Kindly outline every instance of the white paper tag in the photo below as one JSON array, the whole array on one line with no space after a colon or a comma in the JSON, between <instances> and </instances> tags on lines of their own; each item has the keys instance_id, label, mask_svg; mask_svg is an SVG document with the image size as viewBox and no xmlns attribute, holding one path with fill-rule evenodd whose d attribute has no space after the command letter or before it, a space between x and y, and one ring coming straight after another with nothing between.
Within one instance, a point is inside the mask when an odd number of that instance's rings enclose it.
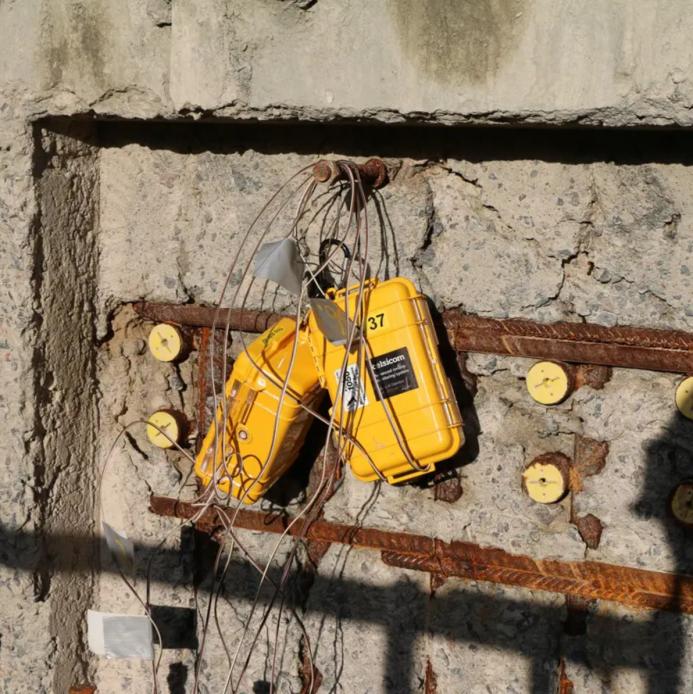
<instances>
[{"instance_id":1,"label":"white paper tag","mask_svg":"<svg viewBox=\"0 0 693 694\"><path fill-rule=\"evenodd\" d=\"M327 340L336 345L345 345L348 339L350 327L352 324L345 312L332 301L326 299L314 298L310 300L310 305L315 317L318 327ZM358 337L357 332L355 332L354 341Z\"/></svg>"},{"instance_id":2,"label":"white paper tag","mask_svg":"<svg viewBox=\"0 0 693 694\"><path fill-rule=\"evenodd\" d=\"M104 656L108 658L136 658L152 660L154 654L152 628L150 619L146 616L118 614L87 610L88 642L90 650L97 655Z\"/></svg>"},{"instance_id":3,"label":"white paper tag","mask_svg":"<svg viewBox=\"0 0 693 694\"><path fill-rule=\"evenodd\" d=\"M368 405L368 401L363 382L360 376L360 372L358 364L351 364L346 367L345 373L341 384L342 390L342 407L344 411L351 412ZM339 369L335 371L335 377L339 385L342 371Z\"/></svg>"},{"instance_id":4,"label":"white paper tag","mask_svg":"<svg viewBox=\"0 0 693 694\"><path fill-rule=\"evenodd\" d=\"M125 573L130 573L134 572L134 546L132 541L123 533L116 530L104 521L102 525L107 546L121 570Z\"/></svg>"},{"instance_id":5,"label":"white paper tag","mask_svg":"<svg viewBox=\"0 0 693 694\"><path fill-rule=\"evenodd\" d=\"M293 239L284 239L279 241L264 244L258 250L255 257L255 264L254 273L257 278L270 279L294 294L300 294L305 266L296 243Z\"/></svg>"}]
</instances>

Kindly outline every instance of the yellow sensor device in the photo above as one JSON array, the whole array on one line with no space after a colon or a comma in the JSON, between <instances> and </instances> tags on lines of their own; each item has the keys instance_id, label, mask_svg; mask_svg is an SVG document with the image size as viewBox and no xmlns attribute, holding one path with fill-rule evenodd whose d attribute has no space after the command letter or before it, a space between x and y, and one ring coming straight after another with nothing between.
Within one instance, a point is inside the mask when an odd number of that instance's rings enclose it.
<instances>
[{"instance_id":1,"label":"yellow sensor device","mask_svg":"<svg viewBox=\"0 0 693 694\"><path fill-rule=\"evenodd\" d=\"M312 417L301 405L314 407L322 393L311 353L305 328L298 329L295 319L283 318L251 343L237 359L225 387L226 410L220 405L196 459L195 472L206 487L216 481L217 489L251 504L264 495L294 462L305 439ZM215 427L220 426L226 414L222 432L217 436ZM282 389L286 381L286 390L282 398Z\"/></svg>"},{"instance_id":2,"label":"yellow sensor device","mask_svg":"<svg viewBox=\"0 0 693 694\"><path fill-rule=\"evenodd\" d=\"M342 437L343 455L357 478L368 482L381 478L391 483L398 483L433 471L436 463L455 455L463 443L462 421L449 379L445 376L437 345L437 341L426 300L405 277L382 282L371 280L364 286L362 314L358 315L356 309L358 286L330 293L334 302L363 333L362 345L356 338L347 356L346 345L330 342L319 327L319 318L314 310L309 314L308 329L311 345L320 377L332 400L336 437L340 428L349 436Z\"/></svg>"}]
</instances>

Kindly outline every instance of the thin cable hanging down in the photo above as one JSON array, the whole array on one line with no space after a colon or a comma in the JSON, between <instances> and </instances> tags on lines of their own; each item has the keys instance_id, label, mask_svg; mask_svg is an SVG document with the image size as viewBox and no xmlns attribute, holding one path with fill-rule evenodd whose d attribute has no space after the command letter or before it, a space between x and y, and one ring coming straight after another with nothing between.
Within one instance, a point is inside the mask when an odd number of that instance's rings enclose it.
<instances>
[{"instance_id":1,"label":"thin cable hanging down","mask_svg":"<svg viewBox=\"0 0 693 694\"><path fill-rule=\"evenodd\" d=\"M360 165L347 160L323 161L299 169L270 197L243 234L231 262L216 305L211 335L221 335L221 370L219 374L217 339L210 340L207 368L212 385L212 423L196 458L172 442L193 466L177 491L180 499L193 471L205 485L192 501L196 514L167 533L157 547L161 548L184 523L193 524L212 507L219 522L211 585L206 605L193 593L201 628L191 691L198 694L202 685L202 665L215 632L228 663L221 692L238 692L264 629L273 617L270 692L275 692L287 584L310 522L320 515L328 491L333 489L341 466L328 464L330 441L340 464L348 464L359 478L393 482L431 472L443 448L422 461L419 439L410 440L409 422L432 408L440 414L434 424L450 438L446 451L460 445L459 418L441 369L427 308L407 279L380 281L371 274L369 259L373 252L369 224L369 204L375 204L378 220L383 224L383 200L373 196L387 181L387 169L381 160L372 159ZM315 486L262 562L255 558L235 527L241 507L260 498L295 459L301 439L314 419L323 423L325 439ZM255 308L257 281L261 279L260 304L264 302L273 283L288 289L289 316L249 344L242 332L236 336L242 351L229 375L227 368L231 340L230 313L221 308L228 303L240 315ZM255 593L238 630L231 631L224 625L225 584L236 553L246 560L259 577ZM387 333L383 311L374 316L372 310L394 291L405 310L394 313L408 316L388 333L403 344L393 350L381 336ZM368 419L379 422L381 436L389 432L388 462L363 433ZM312 679L314 649L297 609L289 603L290 623L299 625ZM425 378L429 401L419 403L411 392L419 387L413 372L424 358L431 362L417 378ZM135 594L149 616L152 554L147 565L146 598ZM288 538L290 543L277 577L271 575L277 556ZM333 405L327 417L319 408L319 395L328 393ZM257 615L261 592L267 583L272 592L263 610ZM161 650L153 669L155 693ZM296 523L303 523L299 536L290 535ZM108 453L102 474L117 444ZM393 392L402 396L396 403L392 403ZM253 421L264 422L258 429L250 425ZM356 460L364 469L357 473Z\"/></svg>"}]
</instances>

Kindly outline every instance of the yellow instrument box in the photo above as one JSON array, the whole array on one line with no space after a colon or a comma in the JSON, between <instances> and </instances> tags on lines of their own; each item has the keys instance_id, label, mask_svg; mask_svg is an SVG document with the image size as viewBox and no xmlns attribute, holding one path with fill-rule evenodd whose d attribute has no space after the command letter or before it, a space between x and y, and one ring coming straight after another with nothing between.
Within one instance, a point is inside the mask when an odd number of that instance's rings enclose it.
<instances>
[{"instance_id":1,"label":"yellow instrument box","mask_svg":"<svg viewBox=\"0 0 693 694\"><path fill-rule=\"evenodd\" d=\"M311 353L305 328L300 328L296 344L296 321L285 317L251 343L237 359L225 386L226 416L222 436L216 436L216 427L221 425L224 416L223 407L219 405L214 423L210 426L196 459L195 472L206 487L216 479L216 488L249 504L264 495L268 488L278 480L294 462L305 439L312 417L301 405L314 406L322 393ZM288 384L282 400L281 395L285 380ZM294 366L289 370L295 346Z\"/></svg>"},{"instance_id":2,"label":"yellow instrument box","mask_svg":"<svg viewBox=\"0 0 693 694\"><path fill-rule=\"evenodd\" d=\"M354 439L344 441L344 455L356 477L368 482L383 477L390 483L396 483L433 471L436 463L455 455L463 443L462 421L449 379L445 376L437 345L437 341L426 300L405 277L382 282L371 280L364 286L362 321L356 311L358 286L331 293L333 300L362 331L365 344L359 349L355 339L344 368L347 346L333 344L320 332L314 310L309 315L308 328L311 345L320 377L332 400L335 419L335 435L340 426ZM336 394L341 380L341 395ZM348 310L344 305L348 293Z\"/></svg>"}]
</instances>

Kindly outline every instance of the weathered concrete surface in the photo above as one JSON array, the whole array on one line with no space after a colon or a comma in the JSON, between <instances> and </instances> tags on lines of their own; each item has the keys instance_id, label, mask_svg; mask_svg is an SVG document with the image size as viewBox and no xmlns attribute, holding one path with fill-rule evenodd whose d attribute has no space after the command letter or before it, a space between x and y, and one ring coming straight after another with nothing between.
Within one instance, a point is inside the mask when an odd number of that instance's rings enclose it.
<instances>
[{"instance_id":1,"label":"weathered concrete surface","mask_svg":"<svg viewBox=\"0 0 693 694\"><path fill-rule=\"evenodd\" d=\"M5 429L2 450L2 482L0 486L0 500L5 541L2 550L3 562L0 569L3 610L2 644L0 648L0 681L3 689L12 689L18 669L24 673L24 681L36 691L47 690L51 682L50 657L53 647L50 627L50 603L35 600L35 586L32 573L14 570L12 559L21 555L32 555L38 564L40 553L40 537L26 543L9 537L9 531L22 527L38 533L42 521L35 506L32 488L35 477L35 466L42 463L39 425L40 417L33 363L34 353L31 345L37 337L37 326L34 311L34 224L36 208L31 171L33 143L30 130L20 121L5 120L0 127L1 155L0 161L0 227L2 234L0 273L0 309L2 337L2 357L0 361L3 387L0 396L0 408Z\"/></svg>"},{"instance_id":2,"label":"weathered concrete surface","mask_svg":"<svg viewBox=\"0 0 693 694\"><path fill-rule=\"evenodd\" d=\"M84 657L83 605L92 599L93 577L88 568L92 553L88 539L92 525L96 414L96 384L94 379L95 293L95 206L98 196L95 149L81 139L57 137L47 134L32 142L31 131L16 129L4 152L24 149L24 158L18 157L14 165L5 157L3 193L9 195L2 203L6 279L3 305L3 367L8 370L2 399L7 436L3 449L6 455L2 488L5 531L22 529L24 541L5 534L5 566L34 565L33 571L9 573L2 582L13 598L6 600L7 610L3 617L13 628L0 653L4 682L10 690L18 667L25 674L27 687L47 691L51 681L67 682L86 677L90 668ZM55 573L50 569L51 557L64 557L64 571ZM31 192L31 167L36 177L36 196ZM71 571L81 571L81 581L72 580ZM88 130L82 130L79 137L88 137Z\"/></svg>"},{"instance_id":3,"label":"weathered concrete surface","mask_svg":"<svg viewBox=\"0 0 693 694\"><path fill-rule=\"evenodd\" d=\"M154 603L193 609L192 566L177 559L181 546L175 525L143 513L149 491L174 494L189 466L184 457L153 451L137 422L159 407L174 407L194 416L194 356L179 367L155 364L145 348L147 329L119 306L138 299L215 302L227 267L240 243L240 234L263 204L269 191L315 156L234 151L221 145L216 151L182 153L141 142L100 148L98 233L86 237L99 248L99 269L87 262L93 251L76 252L91 217L79 205L94 203L94 156L87 132L43 137L38 223L56 221L40 246L50 251L44 276L60 272L70 302L91 286L87 308L75 314L75 331L94 329L103 341L96 373L100 396L98 467L105 463L110 443L124 424L134 422L129 438L121 439L106 467L101 488L93 487L94 466L84 474L68 460L56 466L67 492L39 509L57 511L37 532L89 528L89 504L76 502L82 515L74 515L69 495L97 494L98 514L148 548L166 537L163 556L155 560ZM620 165L554 163L539 159L473 162L451 158L437 165L405 160L398 175L380 198L383 229L373 208L370 262L384 276L401 273L419 280L440 308L454 306L489 315L652 324L690 329L690 319L682 308L691 289L684 271L690 240L686 166L645 163L630 168L626 178ZM479 382L474 404L464 410L470 441L469 463L462 468L464 495L453 505L434 501L432 489L363 486L348 475L326 509L327 518L479 542L538 557L593 558L666 570L691 570L684 535L666 517L666 497L675 480L687 475L691 433L674 414L670 398L677 377L618 371L602 392L585 388L549 412L529 401L522 383L529 361L478 355L466 360ZM499 677L521 692L551 678L558 659L562 613L560 601L496 587L490 591L489 609L497 602L499 629L511 629L513 620L502 615L517 610L536 621L537 658L513 649L513 633L481 636L475 626L460 646L438 646L436 639L456 626L448 621L421 646L421 636L410 634L414 648L395 649L392 663L383 665L378 649L367 649L379 678L419 678L428 657L443 681L491 682ZM606 524L601 548L587 551L572 522L569 499L553 507L534 506L520 490L521 467L538 453L558 450L570 455L575 432L611 443L605 472L588 480L573 504L579 513L594 513ZM62 455L68 440L93 446L88 377L62 377L85 388L81 433L62 437L28 434L44 448L36 460ZM626 680L635 687L648 680L646 672L672 666L657 647L657 629L646 626ZM146 666L100 662L96 679L105 692L134 687L150 678ZM75 615L68 599L54 600L61 579L57 575L48 594L54 627L42 627L65 650L81 627L59 619ZM104 610L139 611L138 604L117 578L105 572L91 604ZM227 661L220 639L212 632L200 676L212 692L224 681ZM42 379L78 364L56 357L74 342L57 313L44 340L57 340L51 370L39 370ZM188 650L166 651L160 676L191 685L194 665ZM302 636L292 624L280 668L287 692L295 690ZM647 271L635 272L621 259L639 238L649 249L649 261L672 274L667 284ZM91 672L83 650L57 656L51 676L56 683ZM359 622L342 618L338 632L352 663L364 657ZM352 687L357 674L318 648L318 668L325 677ZM249 686L269 677L263 663L272 651L271 638L254 655L247 674ZM602 676L592 673L592 662L575 657L587 690L599 691ZM308 617L331 604L321 587L307 593ZM250 305L289 306L288 295L251 295ZM679 647L684 650L689 619L669 621ZM242 619L248 594L230 604L226 624ZM50 315L51 293L41 284L42 315ZM26 620L18 644L40 637ZM252 574L242 572L229 589L253 585ZM691 661L685 650L673 668L683 676ZM274 540L258 538L253 551L261 555ZM138 589L142 591L146 553L139 557ZM367 598L358 608L372 613L379 599ZM599 668L622 668L616 653ZM315 247L314 227L304 229L307 245ZM75 587L89 595L89 573ZM409 589L398 584L393 593L405 601ZM481 639L483 659L472 647L474 635ZM643 314L643 306L661 307L660 313ZM626 216L638 204L639 215Z\"/></svg>"},{"instance_id":4,"label":"weathered concrete surface","mask_svg":"<svg viewBox=\"0 0 693 694\"><path fill-rule=\"evenodd\" d=\"M19 100L48 113L90 111L137 117L197 112L236 117L364 118L385 121L574 123L596 125L690 124L692 50L688 38L692 28L686 2L616 3L600 0L585 7L548 0L485 0L477 2L392 0L380 3L321 0L311 3L275 0L133 1L115 7L109 2L61 2L33 0L3 4L0 14L5 39L0 50L0 72Z\"/></svg>"},{"instance_id":5,"label":"weathered concrete surface","mask_svg":"<svg viewBox=\"0 0 693 694\"><path fill-rule=\"evenodd\" d=\"M303 10L298 3L267 1L256 3L250 15L245 1L207 0L193 11L186 2L173 2L171 96L176 108L233 114L270 108L277 114L294 112L375 118L390 122L412 118L445 122L521 120L531 122L570 122L617 125L689 121L691 50L686 38L690 30L683 5L655 1L643 7L628 3L595 2L587 8L544 0L485 0L478 2L392 0L380 3L322 0ZM596 68L600 79L592 79Z\"/></svg>"},{"instance_id":6,"label":"weathered concrete surface","mask_svg":"<svg viewBox=\"0 0 693 694\"><path fill-rule=\"evenodd\" d=\"M99 437L99 483L96 487L96 500L98 507L98 526L104 520L147 549L137 553L134 585L141 599L145 597L147 564L152 561L151 603L173 607L194 608L190 586L194 567L179 560L179 550L186 550L184 537L176 526L145 513L145 507L136 501L147 498L152 489L163 488L174 494L187 470L185 455L174 453L168 456L148 443L143 422L156 409L171 408L189 412L190 389L184 388L182 377L189 381L191 364L183 365L180 372L176 367L153 360L146 345L147 332L134 317L131 310L124 310L115 315L111 328L114 333L99 354L98 375L101 388L100 431L109 433ZM151 662L101 660L96 680L100 690L113 692L147 688L151 679ZM105 611L142 614L142 606L118 575L104 570L101 574L95 604ZM177 661L186 672L193 667L190 651L165 651L160 668L162 682L176 670L171 667ZM105 551L100 560L103 568L113 567L113 561ZM175 590L176 583L186 587ZM161 542L161 552L155 551Z\"/></svg>"},{"instance_id":7,"label":"weathered concrete surface","mask_svg":"<svg viewBox=\"0 0 693 694\"><path fill-rule=\"evenodd\" d=\"M106 555L97 581L90 536L104 517L139 542L137 589L142 592L144 564L161 538L167 540L154 561L153 601L170 607L195 608L192 584L202 550L171 523L145 514L147 492L175 493L186 470L185 458L151 450L139 425L117 445L101 488L96 484L110 444L123 425L166 405L193 414L195 355L178 368L155 365L142 345L147 331L122 304L138 299L215 301L242 231L267 198L296 168L328 153L402 157L402 169L380 199L389 214L371 236L371 265L383 276L403 274L418 281L439 308L455 306L487 315L624 323L692 329L691 161L685 151L589 156L552 146L515 152L531 136L518 131L506 152L475 147L452 128L435 144L421 131L403 131L380 147L383 131L360 130L334 137L322 124L346 118L371 123L646 125L691 125L691 20L686 2L646 3L469 2L232 0L127 2L30 0L0 3L0 358L4 464L0 473L0 513L7 538L0 549L0 688L7 691L62 692L77 681L95 678L103 692L144 691L149 685L148 666L94 660L85 650L84 608L138 612L139 604L114 575ZM672 412L673 376L618 371L603 391L584 389L550 412L530 403L524 389L525 360L474 356L466 364L478 380L476 398L464 410L470 444L462 474L464 495L451 506L434 500L431 489L366 487L348 477L326 510L327 517L491 544L538 557L591 558L667 570L691 571L690 538L666 515L666 498L677 481L691 475L691 426ZM381 566L370 553L329 551L311 582L302 575L296 601L309 629L325 691L418 690L429 659L442 691L527 691L552 687L561 655L579 692L685 691L693 676L691 619L591 605L582 636L561 633L565 610L559 597L451 581L430 597L420 576ZM575 432L610 442L606 468L574 498L574 512L595 514L606 524L600 548L588 551L570 521L570 503L538 509L520 492L520 468L538 452L570 449ZM74 126L77 115L134 119L204 118L314 121L312 140L294 128L253 136L233 125L209 138L167 126L125 138L116 127ZM236 633L254 596L255 570L239 562L226 580L230 602L220 601L221 623ZM294 617L280 631L279 691L301 691L298 663L306 645ZM159 679L171 691L191 690L194 662L189 648L166 650ZM202 691L219 691L229 664L221 640L213 632L201 668ZM266 690L274 635L263 633L240 690ZM276 539L245 539L260 561L268 557ZM283 310L291 299L281 292L264 297L265 304ZM68 117L40 128L32 123L48 116ZM314 248L315 228L304 231ZM73 573L54 570L56 559Z\"/></svg>"},{"instance_id":8,"label":"weathered concrete surface","mask_svg":"<svg viewBox=\"0 0 693 694\"><path fill-rule=\"evenodd\" d=\"M43 0L4 3L0 11L0 24L3 34L0 62L4 93L28 115L99 112L134 117L149 117L165 112L168 101L170 6L165 0L132 1L118 6L99 0L95 2L55 2Z\"/></svg>"},{"instance_id":9,"label":"weathered concrete surface","mask_svg":"<svg viewBox=\"0 0 693 694\"><path fill-rule=\"evenodd\" d=\"M439 307L455 306L488 315L628 323L692 329L684 307L691 286L682 268L689 260L691 239L684 178L692 176L688 166L647 163L626 168L602 164L564 164L539 160L483 161L448 160L439 165L405 161L396 180L381 193L382 229L372 208L370 261L383 276L401 273L418 279ZM691 433L671 405L677 376L618 371L602 391L583 388L561 405L546 411L528 399L523 380L530 360L473 355L466 362L479 381L473 408L465 409L473 461L461 468L464 495L452 505L434 501L433 489L363 485L348 474L326 509L327 519L468 540L538 557L587 558L664 570L691 571L684 534L667 517L666 502L674 481L687 475ZM102 150L100 307L104 312L118 300L214 301L243 228L265 201L263 182L277 183L313 158L227 150L189 154L130 145ZM317 665L329 688L337 679L345 689L366 687L361 661L367 658L366 677L384 682L372 687L406 686L413 671L421 678L428 656L444 682L488 683L492 691L529 691L535 682L553 682L560 652L570 652L576 637L562 646L563 601L497 587L479 587L489 608L500 610L492 633L482 637L475 626L460 646L439 646L435 635L422 647L415 615L407 628L415 649L386 646L378 630L369 637L374 645L364 651L358 619L330 616L338 643L327 656L318 646ZM597 515L606 525L600 548L588 551L571 521L571 500L549 507L532 504L520 489L523 465L542 452L559 451L572 456L575 433L606 441L611 447L605 471L586 481L572 511ZM676 665L658 645L655 621L669 619L644 615L633 652L574 657L586 691L601 691L604 673L631 667L623 681L636 690L647 682L647 670L672 669L683 677L691 663L685 649ZM346 602L345 615L377 612L372 597L337 598L350 585L335 581L308 594L309 625L324 624L329 601ZM536 631L536 644L517 651L512 615L518 610L520 625L529 619ZM362 558L348 574L351 580L369 583L368 574L398 573ZM678 648L684 649L689 618L668 620ZM287 307L288 296L271 294L250 298L253 306ZM622 259L641 243L649 249L647 270ZM395 583L396 605L430 600ZM162 232L154 244L140 244L157 222ZM611 620L607 626L627 641L632 631ZM332 558L319 565L318 576L336 574ZM464 617L468 595L452 612L475 625L476 616ZM454 632L460 622L451 622L447 611L441 633ZM655 292L651 266L661 267ZM305 229L305 240L314 248L314 231ZM474 637L488 644L477 652Z\"/></svg>"},{"instance_id":10,"label":"weathered concrete surface","mask_svg":"<svg viewBox=\"0 0 693 694\"><path fill-rule=\"evenodd\" d=\"M41 601L50 597L53 606L50 631L54 639L55 683L76 681L85 676L88 666L82 654L86 638L83 621L83 604L92 600L94 580L84 569L93 560L93 550L86 541L93 526L94 509L92 494L96 474L92 462L95 458L97 433L95 359L96 229L97 225L98 175L96 148L88 143L92 131L88 128L76 130L75 137L66 138L45 133L37 153L39 215L36 227L34 305L37 315L38 338L35 343L37 420L39 452L33 478L34 510L42 526L44 556L70 554L72 564L83 574L83 582L73 581L69 565L60 572L51 573L47 567L36 572L35 581L39 586L34 599ZM64 543L50 539L57 536L68 538Z\"/></svg>"}]
</instances>

